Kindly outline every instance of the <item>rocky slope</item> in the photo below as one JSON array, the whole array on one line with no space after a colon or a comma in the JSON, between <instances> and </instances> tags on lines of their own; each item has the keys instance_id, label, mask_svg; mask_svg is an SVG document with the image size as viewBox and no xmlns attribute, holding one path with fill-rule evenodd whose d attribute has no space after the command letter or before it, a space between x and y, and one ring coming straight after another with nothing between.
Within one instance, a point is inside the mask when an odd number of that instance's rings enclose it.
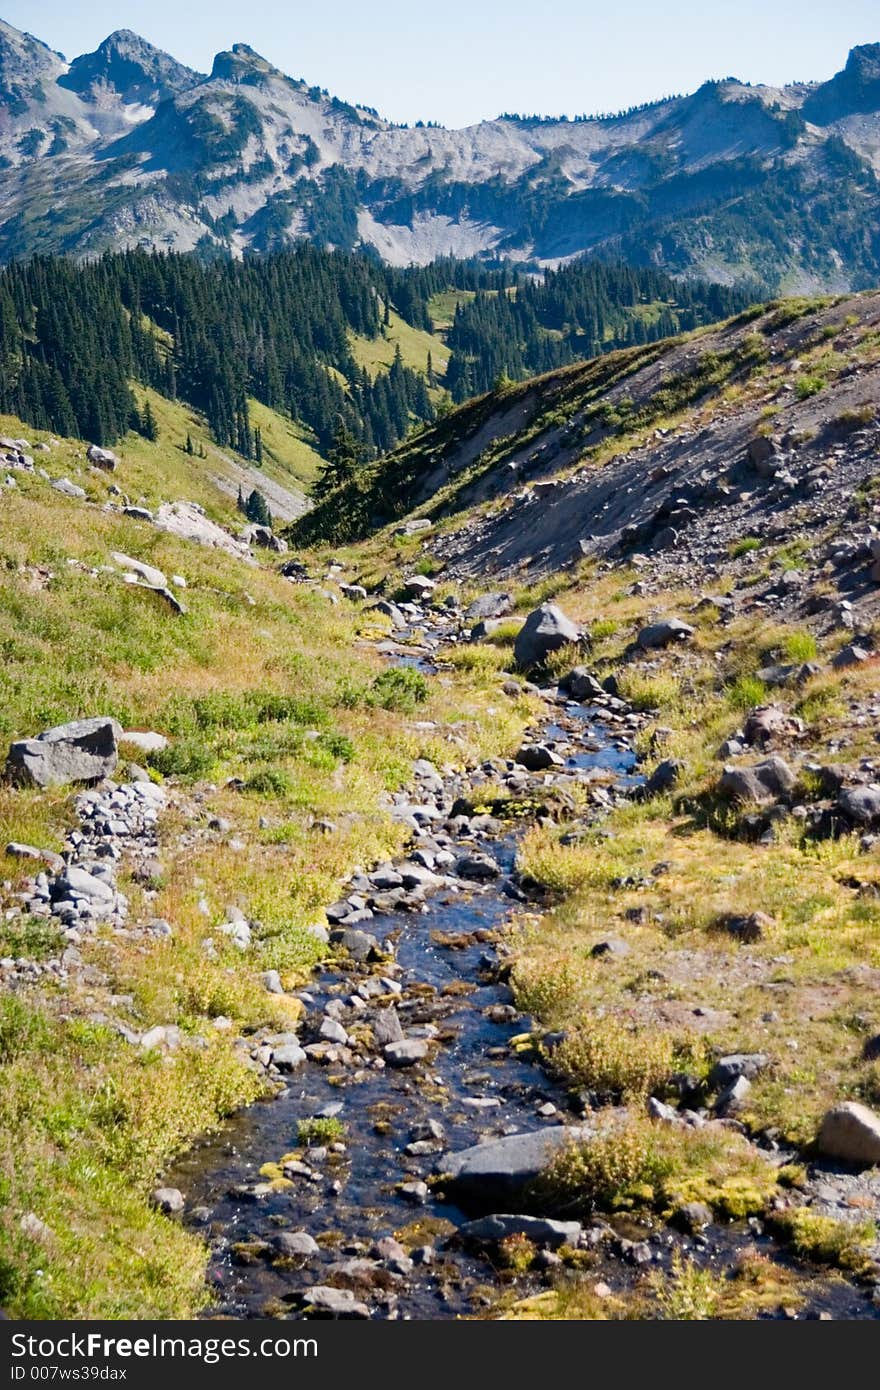
<instances>
[{"instance_id":1,"label":"rocky slope","mask_svg":"<svg viewBox=\"0 0 880 1390\"><path fill-rule=\"evenodd\" d=\"M217 56L205 79L125 30L112 35L94 52L68 63L38 41L4 24L0 28L0 186L4 205L0 250L5 257L47 249L88 253L108 245L141 244L191 249L203 240L228 250L265 249L301 235L348 247L362 242L396 265L487 253L551 264L586 251L651 262L721 280L760 280L769 286L848 288L869 283L877 268L876 222L880 92L877 45L852 50L844 70L829 82L778 89L725 80L617 117L577 121L501 118L462 130L399 127L283 74L243 44Z\"/></svg>"},{"instance_id":2,"label":"rocky slope","mask_svg":"<svg viewBox=\"0 0 880 1390\"><path fill-rule=\"evenodd\" d=\"M878 419L880 294L829 301L792 301L747 313L723 326L567 369L471 402L363 474L357 484L332 496L300 524L302 537L364 535L380 521L412 513L438 523L438 533L423 543L450 579L488 577L523 583L575 569L585 559L611 567L634 563L645 570L646 591L682 584L696 588L731 570L754 602L793 604L804 599L810 580L832 571L852 593L873 595L869 546L880 423ZM782 591L764 556L794 545L800 556Z\"/></svg>"}]
</instances>

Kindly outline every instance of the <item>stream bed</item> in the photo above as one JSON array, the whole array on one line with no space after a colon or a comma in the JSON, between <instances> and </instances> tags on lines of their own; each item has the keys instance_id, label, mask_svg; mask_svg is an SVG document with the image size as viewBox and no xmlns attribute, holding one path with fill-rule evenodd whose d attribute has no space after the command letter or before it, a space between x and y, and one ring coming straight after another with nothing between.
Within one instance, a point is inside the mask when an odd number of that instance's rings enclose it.
<instances>
[{"instance_id":1,"label":"stream bed","mask_svg":"<svg viewBox=\"0 0 880 1390\"><path fill-rule=\"evenodd\" d=\"M488 882L454 883L428 895L416 910L374 911L365 925L381 950L360 962L343 954L320 969L300 996L308 1009L301 1039L320 1037L321 1020L334 1019L356 1039L359 1016L376 1017L378 1004L396 1013L406 1039L426 1039L429 1053L418 1065L399 1068L357 1052L341 1066L332 1048L295 1066L276 1097L250 1106L182 1159L167 1179L186 1192L186 1220L200 1228L211 1249L208 1277L216 1298L207 1315L238 1318L323 1316L436 1319L483 1315L507 1288L521 1298L545 1288L560 1275L559 1257L545 1247L531 1269L515 1274L498 1259L498 1245L475 1246L455 1233L477 1213L457 1205L429 1183L441 1154L463 1150L491 1138L583 1121L581 1104L543 1071L530 1051L519 1052L510 1040L529 1031L532 1021L516 1011L504 974L507 932L529 906L515 876L516 834L507 827L464 838L457 851L492 855L500 872ZM621 1289L684 1251L699 1263L723 1270L747 1247L785 1259L757 1227L715 1225L693 1238L629 1218L610 1229L606 1221L586 1222L581 1242L591 1279ZM607 710L558 700L537 735L565 755L549 780L572 778L625 795L639 779L629 729L607 722ZM872 1317L878 1311L855 1286L817 1271L808 1305L797 1316ZM339 1121L339 1131L304 1145L299 1125L316 1119Z\"/></svg>"}]
</instances>

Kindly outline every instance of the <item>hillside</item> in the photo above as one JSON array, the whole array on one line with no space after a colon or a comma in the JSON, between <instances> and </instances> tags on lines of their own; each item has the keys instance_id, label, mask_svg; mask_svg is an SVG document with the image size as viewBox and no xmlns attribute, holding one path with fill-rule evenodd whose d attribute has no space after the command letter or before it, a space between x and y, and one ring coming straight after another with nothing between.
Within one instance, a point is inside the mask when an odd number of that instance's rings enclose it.
<instances>
[{"instance_id":1,"label":"hillside","mask_svg":"<svg viewBox=\"0 0 880 1390\"><path fill-rule=\"evenodd\" d=\"M679 338L627 348L494 392L451 411L286 529L297 544L332 534L335 546L284 553L282 538L239 528L232 468L289 479L300 464L281 415L265 415L264 470L225 456L196 412L151 390L160 437L125 434L114 467L81 442L2 419L6 474L0 495L2 730L12 747L0 791L3 871L0 964L0 1298L13 1317L244 1317L652 1319L876 1316L880 1271L880 1015L880 794L877 747L880 295L769 304ZM95 717L114 747L92 748L79 785L27 781L93 732L54 726Z\"/></svg>"},{"instance_id":2,"label":"hillside","mask_svg":"<svg viewBox=\"0 0 880 1390\"><path fill-rule=\"evenodd\" d=\"M288 251L244 262L130 250L81 265L69 258L39 257L0 269L0 407L35 426L109 445L130 428L148 432L131 383L195 409L206 419L216 443L258 463L294 457L298 476L313 481L323 460L342 450L368 459L385 452L446 405L503 376L524 377L535 362L558 365L590 352L603 353L626 341L653 341L665 332L715 320L748 302L748 294L698 282L679 286L661 272L577 263L537 283L450 260L397 272L361 254L325 251L306 242ZM428 306L441 304L436 323ZM448 327L442 314L455 305Z\"/></svg>"},{"instance_id":3,"label":"hillside","mask_svg":"<svg viewBox=\"0 0 880 1390\"><path fill-rule=\"evenodd\" d=\"M652 573L676 574L696 584L704 556L743 536L803 532L814 518L842 521L869 472L877 443L880 298L871 292L857 297L760 305L723 324L680 338L615 353L485 395L461 407L381 461L365 467L347 488L332 494L300 523L295 535L302 540L359 538L411 512L438 522L440 534L425 545L455 575L544 576L583 559L620 558L636 551L650 553Z\"/></svg>"},{"instance_id":4,"label":"hillside","mask_svg":"<svg viewBox=\"0 0 880 1390\"><path fill-rule=\"evenodd\" d=\"M0 257L5 260L39 251L85 254L125 245L232 253L267 251L302 237L345 249L364 244L392 265L426 264L442 256L503 258L552 266L584 252L720 281L761 284L768 293L864 288L877 276L880 257L876 241L880 46L854 48L841 72L828 82L775 89L729 79L617 116L563 120L503 116L464 130L399 126L278 70L243 43L216 56L209 76L193 72L124 29L70 64L39 41L4 24L0 28L0 94L5 116L0 143Z\"/></svg>"}]
</instances>

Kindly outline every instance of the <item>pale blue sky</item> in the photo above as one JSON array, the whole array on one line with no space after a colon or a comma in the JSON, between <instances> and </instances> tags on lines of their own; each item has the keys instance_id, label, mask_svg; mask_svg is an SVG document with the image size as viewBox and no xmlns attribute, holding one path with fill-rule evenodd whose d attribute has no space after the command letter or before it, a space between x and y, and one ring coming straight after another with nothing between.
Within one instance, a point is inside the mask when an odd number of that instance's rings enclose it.
<instances>
[{"instance_id":1,"label":"pale blue sky","mask_svg":"<svg viewBox=\"0 0 880 1390\"><path fill-rule=\"evenodd\" d=\"M880 11L875 0L742 0L717 4L708 0L531 0L440 0L430 5L421 0L327 0L310 4L269 2L251 6L238 0L0 0L0 15L10 23L31 32L70 57L91 49L113 29L130 28L199 70L208 70L213 54L239 40L250 45L291 76L302 77L345 98L374 106L391 119L412 122L419 118L457 127L507 111L570 114L616 109L673 92L694 90L706 77L734 75L748 81L778 84L794 80L827 78L842 66L847 52L854 44L880 41Z\"/></svg>"}]
</instances>

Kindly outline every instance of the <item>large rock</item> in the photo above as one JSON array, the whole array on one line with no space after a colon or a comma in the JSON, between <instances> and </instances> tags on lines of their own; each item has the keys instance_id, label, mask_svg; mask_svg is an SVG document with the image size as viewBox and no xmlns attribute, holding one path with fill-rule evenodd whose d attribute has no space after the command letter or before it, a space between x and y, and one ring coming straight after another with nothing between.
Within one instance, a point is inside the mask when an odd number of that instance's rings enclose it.
<instances>
[{"instance_id":1,"label":"large rock","mask_svg":"<svg viewBox=\"0 0 880 1390\"><path fill-rule=\"evenodd\" d=\"M555 1248L565 1244L576 1248L583 1229L580 1223L575 1221L561 1221L534 1216L510 1214L493 1214L467 1223L460 1228L458 1234L468 1242L479 1245L494 1244L515 1235L526 1236L535 1246Z\"/></svg>"},{"instance_id":2,"label":"large rock","mask_svg":"<svg viewBox=\"0 0 880 1390\"><path fill-rule=\"evenodd\" d=\"M638 646L644 649L654 649L666 647L674 642L678 642L686 640L693 636L695 629L678 617L670 617L659 622L645 627L639 633L637 639Z\"/></svg>"},{"instance_id":3,"label":"large rock","mask_svg":"<svg viewBox=\"0 0 880 1390\"><path fill-rule=\"evenodd\" d=\"M747 802L767 803L787 794L796 786L796 775L782 758L774 756L750 767L725 767L719 783L719 790L730 799Z\"/></svg>"},{"instance_id":4,"label":"large rock","mask_svg":"<svg viewBox=\"0 0 880 1390\"><path fill-rule=\"evenodd\" d=\"M513 605L512 596L508 593L497 592L481 596L473 601L465 611L465 620L471 622L477 622L481 620L500 618L511 611Z\"/></svg>"},{"instance_id":5,"label":"large rock","mask_svg":"<svg viewBox=\"0 0 880 1390\"><path fill-rule=\"evenodd\" d=\"M516 663L521 669L529 669L543 663L549 655L567 645L579 643L582 638L582 631L554 604L545 604L529 614L514 643L514 655Z\"/></svg>"},{"instance_id":6,"label":"large rock","mask_svg":"<svg viewBox=\"0 0 880 1390\"><path fill-rule=\"evenodd\" d=\"M112 558L116 564L129 573L138 577L151 587L163 588L167 587L168 581L164 573L157 568L127 555L122 552L111 552Z\"/></svg>"},{"instance_id":7,"label":"large rock","mask_svg":"<svg viewBox=\"0 0 880 1390\"><path fill-rule=\"evenodd\" d=\"M817 1141L818 1148L823 1154L852 1163L868 1166L880 1163L880 1117L866 1106L855 1102L843 1102L830 1109L823 1118Z\"/></svg>"},{"instance_id":8,"label":"large rock","mask_svg":"<svg viewBox=\"0 0 880 1390\"><path fill-rule=\"evenodd\" d=\"M87 457L89 462L106 471L115 471L119 461L117 455L111 450L102 448L96 445L90 445L87 451Z\"/></svg>"},{"instance_id":9,"label":"large rock","mask_svg":"<svg viewBox=\"0 0 880 1390\"><path fill-rule=\"evenodd\" d=\"M434 1170L444 1178L443 1186L449 1191L485 1208L497 1208L500 1200L508 1202L521 1196L525 1188L543 1172L567 1143L588 1138L592 1132L587 1128L559 1125L489 1141L455 1153L446 1153L437 1160Z\"/></svg>"},{"instance_id":10,"label":"large rock","mask_svg":"<svg viewBox=\"0 0 880 1390\"><path fill-rule=\"evenodd\" d=\"M97 717L72 722L51 728L34 738L14 742L7 753L6 774L22 784L44 787L64 785L68 783L94 781L112 775L118 760L118 741L123 731L116 720L108 717Z\"/></svg>"},{"instance_id":11,"label":"large rock","mask_svg":"<svg viewBox=\"0 0 880 1390\"><path fill-rule=\"evenodd\" d=\"M788 715L778 704L767 704L752 710L744 723L743 738L746 744L764 749L773 739L798 734L804 729L801 721Z\"/></svg>"},{"instance_id":12,"label":"large rock","mask_svg":"<svg viewBox=\"0 0 880 1390\"><path fill-rule=\"evenodd\" d=\"M841 791L838 801L838 808L849 820L860 825L873 825L880 822L880 785L871 784L863 786L846 787Z\"/></svg>"}]
</instances>

